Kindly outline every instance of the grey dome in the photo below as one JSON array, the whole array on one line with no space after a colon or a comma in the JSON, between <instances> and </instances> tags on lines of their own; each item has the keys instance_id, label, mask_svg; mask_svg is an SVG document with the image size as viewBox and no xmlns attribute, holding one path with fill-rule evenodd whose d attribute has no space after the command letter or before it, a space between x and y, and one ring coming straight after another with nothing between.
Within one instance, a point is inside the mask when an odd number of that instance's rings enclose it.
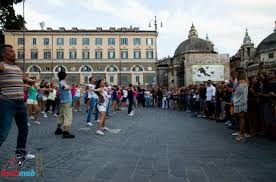
<instances>
[{"instance_id":1,"label":"grey dome","mask_svg":"<svg viewBox=\"0 0 276 182\"><path fill-rule=\"evenodd\" d=\"M178 47L175 52L175 56L182 54L188 53L191 52L204 52L213 53L214 51L213 45L212 42L196 37L190 37L190 38L182 42Z\"/></svg>"},{"instance_id":2,"label":"grey dome","mask_svg":"<svg viewBox=\"0 0 276 182\"><path fill-rule=\"evenodd\" d=\"M257 49L257 53L261 53L259 52L264 51L270 49L276 49L276 32L275 32L271 34L262 41L261 42L258 46Z\"/></svg>"}]
</instances>

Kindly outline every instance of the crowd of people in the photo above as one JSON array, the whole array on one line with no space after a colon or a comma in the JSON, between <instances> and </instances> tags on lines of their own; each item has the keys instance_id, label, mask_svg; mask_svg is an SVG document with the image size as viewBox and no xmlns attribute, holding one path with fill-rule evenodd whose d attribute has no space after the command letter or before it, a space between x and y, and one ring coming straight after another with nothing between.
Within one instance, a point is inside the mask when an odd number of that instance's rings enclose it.
<instances>
[{"instance_id":1,"label":"crowd of people","mask_svg":"<svg viewBox=\"0 0 276 182\"><path fill-rule=\"evenodd\" d=\"M59 82L32 79L27 77L15 63L15 53L11 45L5 45L0 47L0 106L1 110L0 115L0 147L7 138L13 118L14 118L18 128L18 134L16 154L19 159L35 158L35 156L26 152L26 144L28 133L28 125L35 124L40 126L40 118L43 117L47 118L51 113L54 117L58 117L57 122L56 135L62 135L62 138L76 138L70 131L73 120L73 112L81 112L81 103L85 104L85 110L83 113L87 115L85 123L90 127L97 123L97 127L96 134L101 135L110 130L106 125L106 119L110 118L112 113L116 113L126 109L129 116L134 116L134 107L156 107L162 109L170 109L195 113L195 117L201 117L220 122L225 122L226 126L239 130L233 134L238 142L246 142L246 138L264 135L271 137L276 137L276 71L272 71L247 78L245 71L239 70L235 76L228 82L221 82L214 85L210 79L208 82L197 85L190 85L185 87L165 89L160 87L144 88L139 86L135 87L130 84L124 87L114 86L109 86L105 80L97 80L92 77L89 80L89 84L69 85L66 80L67 76L65 72L58 72ZM95 116L94 120L92 120L93 113Z\"/></svg>"}]
</instances>

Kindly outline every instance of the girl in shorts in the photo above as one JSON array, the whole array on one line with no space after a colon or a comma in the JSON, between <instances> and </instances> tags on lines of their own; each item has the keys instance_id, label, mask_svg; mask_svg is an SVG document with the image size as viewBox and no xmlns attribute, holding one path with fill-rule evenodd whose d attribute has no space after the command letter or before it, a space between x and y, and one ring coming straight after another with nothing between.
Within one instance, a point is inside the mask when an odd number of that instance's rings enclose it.
<instances>
[{"instance_id":1,"label":"girl in shorts","mask_svg":"<svg viewBox=\"0 0 276 182\"><path fill-rule=\"evenodd\" d=\"M97 95L99 99L98 100L98 105L97 103L98 110L100 114L100 121L98 125L98 130L97 128L96 134L100 135L104 135L104 132L102 131L109 131L109 130L105 125L106 114L108 101L108 94L104 89L105 85L105 81L103 80L99 80L96 85L95 89L97 89L99 90L95 92Z\"/></svg>"},{"instance_id":2,"label":"girl in shorts","mask_svg":"<svg viewBox=\"0 0 276 182\"><path fill-rule=\"evenodd\" d=\"M35 85L35 81L34 83L31 83L30 86L26 86L28 87L28 93L27 106L29 118L29 120L32 119L34 119L35 122L33 123L37 124L41 124L40 123L38 120L39 110L38 106L37 97L38 90ZM35 113L34 117L32 116L33 112Z\"/></svg>"}]
</instances>

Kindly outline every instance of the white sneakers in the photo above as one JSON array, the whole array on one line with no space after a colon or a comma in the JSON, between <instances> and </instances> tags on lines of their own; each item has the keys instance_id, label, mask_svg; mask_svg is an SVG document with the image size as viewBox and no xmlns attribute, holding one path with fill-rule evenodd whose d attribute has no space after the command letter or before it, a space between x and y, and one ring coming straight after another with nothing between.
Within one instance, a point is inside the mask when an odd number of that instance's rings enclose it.
<instances>
[{"instance_id":1,"label":"white sneakers","mask_svg":"<svg viewBox=\"0 0 276 182\"><path fill-rule=\"evenodd\" d=\"M28 122L28 126L31 126L30 122Z\"/></svg>"},{"instance_id":2,"label":"white sneakers","mask_svg":"<svg viewBox=\"0 0 276 182\"><path fill-rule=\"evenodd\" d=\"M241 134L238 132L236 132L231 135L233 136L239 136Z\"/></svg>"},{"instance_id":3,"label":"white sneakers","mask_svg":"<svg viewBox=\"0 0 276 182\"><path fill-rule=\"evenodd\" d=\"M104 135L104 134L101 130L97 130L96 133L96 134L100 135Z\"/></svg>"},{"instance_id":4,"label":"white sneakers","mask_svg":"<svg viewBox=\"0 0 276 182\"><path fill-rule=\"evenodd\" d=\"M44 113L43 117L46 118L48 117L46 113Z\"/></svg>"},{"instance_id":5,"label":"white sneakers","mask_svg":"<svg viewBox=\"0 0 276 182\"><path fill-rule=\"evenodd\" d=\"M29 119L30 120L34 119L34 117L32 116L30 116Z\"/></svg>"},{"instance_id":6,"label":"white sneakers","mask_svg":"<svg viewBox=\"0 0 276 182\"><path fill-rule=\"evenodd\" d=\"M39 121L35 121L34 123L40 125L41 123Z\"/></svg>"},{"instance_id":7,"label":"white sneakers","mask_svg":"<svg viewBox=\"0 0 276 182\"><path fill-rule=\"evenodd\" d=\"M108 131L110 131L110 129L106 127L104 127L103 130Z\"/></svg>"},{"instance_id":8,"label":"white sneakers","mask_svg":"<svg viewBox=\"0 0 276 182\"><path fill-rule=\"evenodd\" d=\"M101 120L96 120L95 123L99 123L100 121Z\"/></svg>"},{"instance_id":9,"label":"white sneakers","mask_svg":"<svg viewBox=\"0 0 276 182\"><path fill-rule=\"evenodd\" d=\"M133 116L135 112L133 111L131 111L129 115L128 113L129 116Z\"/></svg>"},{"instance_id":10,"label":"white sneakers","mask_svg":"<svg viewBox=\"0 0 276 182\"><path fill-rule=\"evenodd\" d=\"M89 122L85 125L89 126L93 126L94 125L90 122Z\"/></svg>"},{"instance_id":11,"label":"white sneakers","mask_svg":"<svg viewBox=\"0 0 276 182\"><path fill-rule=\"evenodd\" d=\"M36 156L32 154L28 154L24 157L27 159L35 159Z\"/></svg>"}]
</instances>

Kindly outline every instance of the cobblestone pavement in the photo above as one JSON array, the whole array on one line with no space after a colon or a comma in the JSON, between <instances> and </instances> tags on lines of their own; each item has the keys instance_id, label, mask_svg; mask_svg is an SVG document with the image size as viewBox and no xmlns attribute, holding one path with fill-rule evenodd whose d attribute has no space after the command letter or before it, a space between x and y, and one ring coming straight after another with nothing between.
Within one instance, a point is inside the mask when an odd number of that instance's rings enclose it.
<instances>
[{"instance_id":1,"label":"cobblestone pavement","mask_svg":"<svg viewBox=\"0 0 276 182\"><path fill-rule=\"evenodd\" d=\"M38 154L37 148L41 148L41 152L43 164L42 175L45 177L0 177L0 181L49 181L58 182L69 181L84 182L88 181L103 182L130 182L134 181L141 182L256 182L276 182L276 143L260 137L249 140L246 144L241 144L234 141L231 135L233 131L226 128L224 124L203 119L193 118L191 114L185 112L154 109L138 109L133 117L129 117L125 111L115 114L107 122L108 127L122 130L114 130L103 136L96 136L95 131L96 127L88 128L85 124L85 113L74 113L74 120L72 131L76 135L76 139L63 139L59 136L54 135L56 119L53 115L47 119L42 119L40 126L34 125L30 126L28 146L32 153ZM14 124L8 139L0 149L0 163L2 164L13 156L12 152L15 145L17 132ZM39 165L36 160L30 160L24 165L26 169L34 169L37 173Z\"/></svg>"}]
</instances>

